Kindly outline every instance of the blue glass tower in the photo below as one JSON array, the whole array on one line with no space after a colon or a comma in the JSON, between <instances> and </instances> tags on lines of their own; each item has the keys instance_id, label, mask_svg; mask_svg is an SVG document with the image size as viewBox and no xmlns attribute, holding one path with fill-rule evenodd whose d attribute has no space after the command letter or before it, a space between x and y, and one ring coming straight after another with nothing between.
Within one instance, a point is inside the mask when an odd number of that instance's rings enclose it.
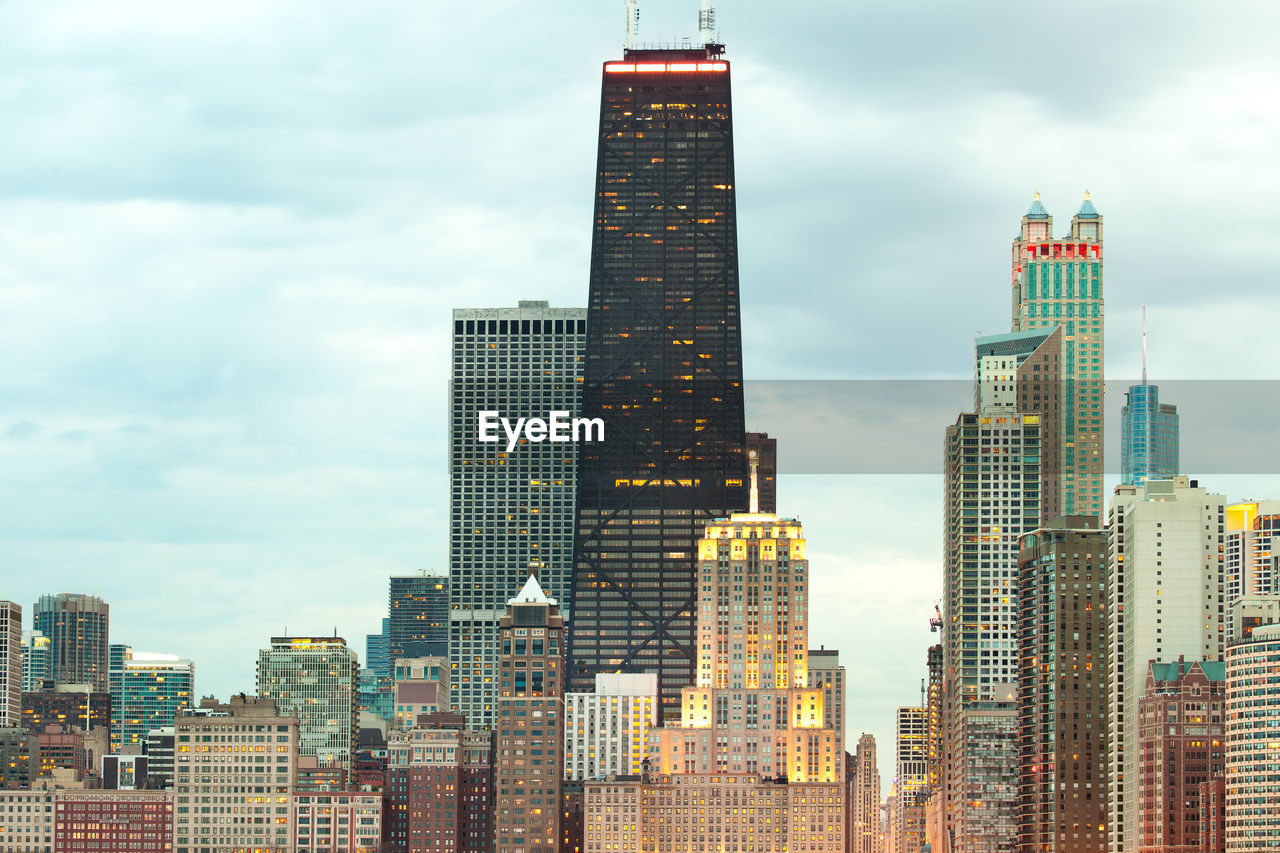
<instances>
[{"instance_id":1,"label":"blue glass tower","mask_svg":"<svg viewBox=\"0 0 1280 853\"><path fill-rule=\"evenodd\" d=\"M1159 387L1147 382L1146 357L1146 326L1144 305L1142 383L1129 387L1122 413L1122 483L1140 485L1149 480L1169 480L1179 473L1179 417L1175 405L1159 403Z\"/></svg>"}]
</instances>

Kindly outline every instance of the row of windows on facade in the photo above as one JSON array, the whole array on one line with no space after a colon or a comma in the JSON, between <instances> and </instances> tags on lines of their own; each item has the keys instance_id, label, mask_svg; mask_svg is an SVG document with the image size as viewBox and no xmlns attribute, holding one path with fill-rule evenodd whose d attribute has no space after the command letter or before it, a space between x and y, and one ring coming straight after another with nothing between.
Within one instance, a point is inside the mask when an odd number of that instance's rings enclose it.
<instances>
[{"instance_id":1,"label":"row of windows on facade","mask_svg":"<svg viewBox=\"0 0 1280 853\"><path fill-rule=\"evenodd\" d=\"M454 334L459 335L500 335L517 334L560 335L567 334L586 335L586 319L566 320L562 319L550 320L512 320L455 320Z\"/></svg>"}]
</instances>

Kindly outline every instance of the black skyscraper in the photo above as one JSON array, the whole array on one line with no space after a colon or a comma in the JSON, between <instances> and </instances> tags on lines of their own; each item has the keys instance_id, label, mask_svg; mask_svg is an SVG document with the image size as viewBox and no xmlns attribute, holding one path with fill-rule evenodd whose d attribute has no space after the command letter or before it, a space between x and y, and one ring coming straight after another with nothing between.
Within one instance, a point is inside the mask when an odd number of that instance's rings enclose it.
<instances>
[{"instance_id":1,"label":"black skyscraper","mask_svg":"<svg viewBox=\"0 0 1280 853\"><path fill-rule=\"evenodd\" d=\"M570 671L572 690L591 690L593 673L620 669L656 671L667 714L678 711L679 689L693 682L696 547L706 521L746 508L743 398L730 73L719 44L691 50L627 50L623 60L604 64L591 268L583 414L605 418L605 442L580 446Z\"/></svg>"}]
</instances>

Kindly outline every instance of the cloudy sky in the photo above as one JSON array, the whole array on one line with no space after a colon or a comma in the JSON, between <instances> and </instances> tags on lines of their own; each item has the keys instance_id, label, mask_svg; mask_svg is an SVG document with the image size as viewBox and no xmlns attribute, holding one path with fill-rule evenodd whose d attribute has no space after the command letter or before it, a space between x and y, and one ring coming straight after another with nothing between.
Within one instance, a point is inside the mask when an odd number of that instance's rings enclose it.
<instances>
[{"instance_id":1,"label":"cloudy sky","mask_svg":"<svg viewBox=\"0 0 1280 853\"><path fill-rule=\"evenodd\" d=\"M451 307L512 305L523 297L581 306L586 292L600 62L621 53L622 0L460 3L371 0L357 4L235 0L209 3L49 1L0 3L0 595L29 606L41 592L84 591L111 601L113 640L196 658L200 694L252 690L255 651L274 632L340 632L359 649L384 610L386 575L445 565L447 323ZM1153 378L1276 379L1280 68L1273 47L1280 11L1273 3L723 3L718 20L733 63L746 372L749 380L967 378L974 334L1008 331L1008 245L1036 188L1062 231L1087 187L1107 221L1107 372L1114 390L1138 373L1139 305L1149 303ZM806 521L816 592L811 641L842 649L851 676L848 728L890 738L893 708L918 697L932 605L940 593L940 482L934 475L784 476L780 507ZM650 41L694 34L697 0L641 0L641 37ZM1231 497L1280 495L1280 479L1193 473ZM797 411L786 422L752 423L786 441L811 427ZM924 428L918 456L938 457L945 418Z\"/></svg>"}]
</instances>

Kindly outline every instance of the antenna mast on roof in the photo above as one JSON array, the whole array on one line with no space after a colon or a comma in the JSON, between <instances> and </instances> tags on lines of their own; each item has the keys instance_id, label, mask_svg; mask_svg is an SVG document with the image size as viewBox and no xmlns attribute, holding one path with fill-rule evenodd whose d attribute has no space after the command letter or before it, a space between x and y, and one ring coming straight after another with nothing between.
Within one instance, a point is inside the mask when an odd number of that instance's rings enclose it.
<instances>
[{"instance_id":1,"label":"antenna mast on roof","mask_svg":"<svg viewBox=\"0 0 1280 853\"><path fill-rule=\"evenodd\" d=\"M703 45L715 43L715 10L711 3L711 0L702 0L699 15L699 35Z\"/></svg>"},{"instance_id":2,"label":"antenna mast on roof","mask_svg":"<svg viewBox=\"0 0 1280 853\"><path fill-rule=\"evenodd\" d=\"M1147 385L1147 335L1146 308L1145 303L1142 307L1143 332L1142 339L1143 352L1142 373L1142 385Z\"/></svg>"},{"instance_id":3,"label":"antenna mast on roof","mask_svg":"<svg viewBox=\"0 0 1280 853\"><path fill-rule=\"evenodd\" d=\"M626 50L632 50L635 46L635 39L638 28L639 11L638 10L638 0L625 0L626 35L625 46Z\"/></svg>"}]
</instances>

